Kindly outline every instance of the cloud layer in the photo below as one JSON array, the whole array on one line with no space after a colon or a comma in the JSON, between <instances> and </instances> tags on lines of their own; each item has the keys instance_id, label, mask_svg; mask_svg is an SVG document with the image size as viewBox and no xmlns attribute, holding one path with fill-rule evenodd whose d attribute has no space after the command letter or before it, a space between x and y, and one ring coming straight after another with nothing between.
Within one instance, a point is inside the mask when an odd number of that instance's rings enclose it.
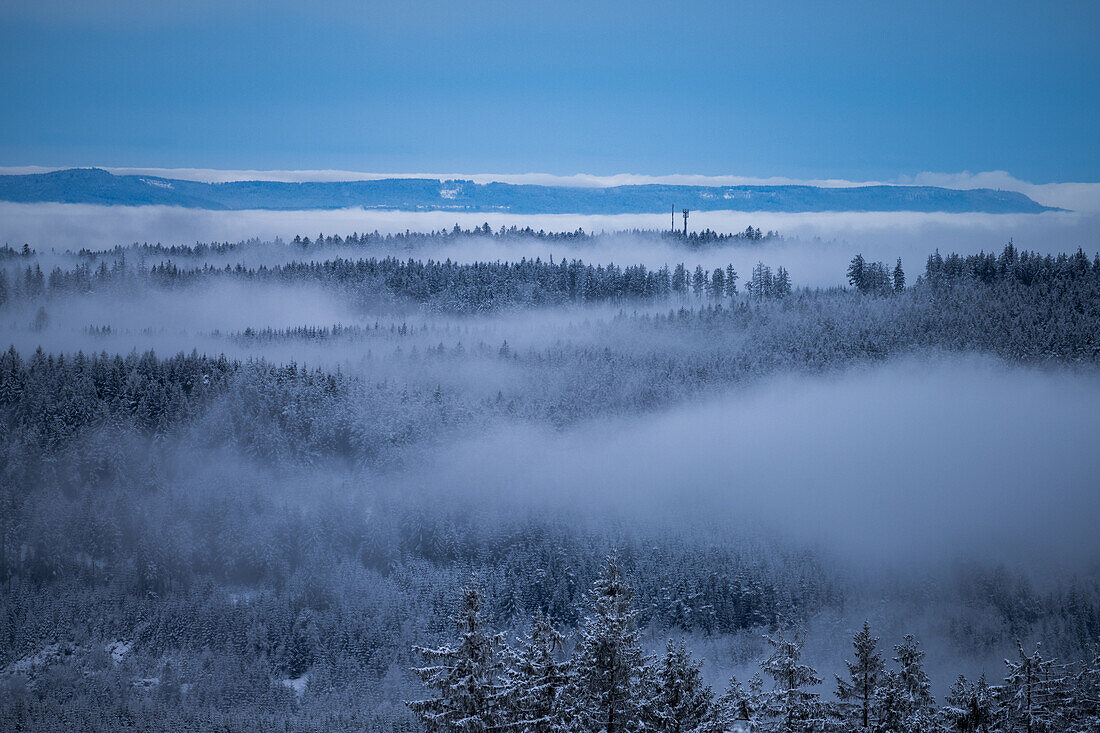
<instances>
[{"instance_id":1,"label":"cloud layer","mask_svg":"<svg viewBox=\"0 0 1100 733\"><path fill-rule=\"evenodd\" d=\"M1082 436L1100 434L1100 383L1093 376L1015 368L979 359L907 360L813 380L785 376L755 388L618 425L602 422L564 434L513 427L455 446L425 468L427 477L449 476L446 492L460 488L469 495L495 497L494 505L534 502L555 506L582 507L631 519L702 526L734 524L815 543L869 566L882 562L940 562L961 555L1024 565L1091 561L1100 550L1093 520L1100 512L1094 477L1100 474L1100 454L1081 450Z\"/></svg>"},{"instance_id":2,"label":"cloud layer","mask_svg":"<svg viewBox=\"0 0 1100 733\"><path fill-rule=\"evenodd\" d=\"M730 212L697 212L691 219L692 228L730 232L743 230L749 225L782 233L782 242L693 251L647 239L618 236L603 241L599 247L573 251L567 244L524 240L513 242L484 239L468 240L458 247L421 250L416 256L463 261L529 258L581 258L592 262L657 266L683 262L715 267L730 263L746 274L758 260L788 267L796 284L819 286L842 284L846 263L856 252L891 263L900 256L910 273L916 273L934 249L964 253L999 251L1011 237L1018 247L1052 253L1084 249L1090 256L1100 249L1100 216L1061 211L1032 215L857 212L806 213ZM109 207L89 205L0 203L0 241L17 247L25 242L41 252L106 248L138 242L191 245L197 241L239 241L251 238L290 240L297 234L372 232L390 233L448 229L456 224L469 229L487 222L495 229L512 226L559 231L618 231L634 229L665 229L671 224L667 214L599 216L380 211L352 209L329 211L211 211L170 207ZM310 255L316 257L411 254L405 250L390 252L373 248L370 252L345 252ZM277 260L291 255L272 246L269 257Z\"/></svg>"}]
</instances>

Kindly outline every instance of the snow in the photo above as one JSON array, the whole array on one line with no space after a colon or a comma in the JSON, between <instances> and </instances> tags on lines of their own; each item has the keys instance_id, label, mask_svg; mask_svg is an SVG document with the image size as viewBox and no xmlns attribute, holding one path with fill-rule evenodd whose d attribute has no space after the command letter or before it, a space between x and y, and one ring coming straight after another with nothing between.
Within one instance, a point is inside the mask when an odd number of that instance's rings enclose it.
<instances>
[{"instance_id":1,"label":"snow","mask_svg":"<svg viewBox=\"0 0 1100 733\"><path fill-rule=\"evenodd\" d=\"M104 649L111 655L113 663L117 665L121 663L127 654L132 650L133 643L119 640L108 643Z\"/></svg>"},{"instance_id":2,"label":"snow","mask_svg":"<svg viewBox=\"0 0 1100 733\"><path fill-rule=\"evenodd\" d=\"M287 678L279 680L280 684L292 690L297 698L301 698L308 684L309 673L305 673L296 678Z\"/></svg>"},{"instance_id":3,"label":"snow","mask_svg":"<svg viewBox=\"0 0 1100 733\"><path fill-rule=\"evenodd\" d=\"M46 646L37 652L28 655L8 665L3 671L4 675L22 674L29 675L38 668L60 660L63 655L62 644L55 643ZM67 647L67 651L71 654L71 647Z\"/></svg>"}]
</instances>

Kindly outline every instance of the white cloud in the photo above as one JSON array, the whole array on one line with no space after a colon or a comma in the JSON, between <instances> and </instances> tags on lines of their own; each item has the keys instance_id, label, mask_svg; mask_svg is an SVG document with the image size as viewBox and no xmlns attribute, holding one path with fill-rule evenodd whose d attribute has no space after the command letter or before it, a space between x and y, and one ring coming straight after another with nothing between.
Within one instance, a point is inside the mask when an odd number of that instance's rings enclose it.
<instances>
[{"instance_id":1,"label":"white cloud","mask_svg":"<svg viewBox=\"0 0 1100 733\"><path fill-rule=\"evenodd\" d=\"M948 559L953 553L988 554L997 561L1037 562L1094 556L1100 548L1092 519L1100 509L1100 498L1094 488L1100 456L1082 448L1081 437L1100 431L1100 383L1061 371L1016 368L977 358L907 359L814 379L783 376L692 404L622 422L599 420L562 434L514 425L478 436L444 451L424 467L424 487L445 470L447 492L490 496L497 507L510 502L589 507L615 515L697 523L721 522L754 524L843 553L864 564L907 558Z\"/></svg>"},{"instance_id":2,"label":"white cloud","mask_svg":"<svg viewBox=\"0 0 1100 733\"><path fill-rule=\"evenodd\" d=\"M989 171L974 174L967 172L949 174L945 173L922 172L911 178L904 177L899 179L900 183L935 186L957 189L989 188L1015 191L1025 194L1040 204L1059 207L1086 213L1100 213L1100 183L1082 183L1074 182L1035 184L1020 180L1005 171Z\"/></svg>"},{"instance_id":3,"label":"white cloud","mask_svg":"<svg viewBox=\"0 0 1100 733\"><path fill-rule=\"evenodd\" d=\"M592 262L659 266L683 261L711 268L729 263L746 273L758 260L787 267L797 285L828 286L842 283L847 262L855 252L889 263L901 257L908 272L917 272L933 249L963 253L998 252L1011 237L1022 248L1048 253L1071 252L1082 246L1091 257L1100 242L1100 215L1050 211L1041 215L880 212L773 213L717 211L692 214L691 228L728 232L743 231L748 225L781 232L784 241L692 251L664 242L624 234L601 241L598 246L575 248L563 242L532 240L511 241L476 238L454 246L435 245L417 250L415 256L463 261L549 257L579 257ZM417 212L352 209L303 211L212 211L160 206L129 207L74 204L0 204L0 244L22 245L25 241L40 252L108 248L140 241L190 245L198 241L239 241L252 238L291 240L295 234L370 232L392 233L448 229L457 223L468 230L487 221L493 229L513 226L559 231L620 232L633 229L665 229L671 224L667 214L598 216L580 215L522 215L435 211ZM377 246L369 252L332 252L317 256L388 254ZM278 256L279 249L269 248L263 256ZM391 253L407 256L414 254L403 250Z\"/></svg>"}]
</instances>

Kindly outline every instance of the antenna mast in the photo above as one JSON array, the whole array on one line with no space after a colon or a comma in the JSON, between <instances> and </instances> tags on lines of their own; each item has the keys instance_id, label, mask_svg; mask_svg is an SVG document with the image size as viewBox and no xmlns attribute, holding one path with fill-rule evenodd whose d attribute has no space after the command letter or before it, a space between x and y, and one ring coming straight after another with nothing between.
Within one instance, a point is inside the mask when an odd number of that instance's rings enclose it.
<instances>
[{"instance_id":1,"label":"antenna mast","mask_svg":"<svg viewBox=\"0 0 1100 733\"><path fill-rule=\"evenodd\" d=\"M688 222L689 210L685 208L682 213L683 213L684 225L684 236L687 237L688 233Z\"/></svg>"}]
</instances>

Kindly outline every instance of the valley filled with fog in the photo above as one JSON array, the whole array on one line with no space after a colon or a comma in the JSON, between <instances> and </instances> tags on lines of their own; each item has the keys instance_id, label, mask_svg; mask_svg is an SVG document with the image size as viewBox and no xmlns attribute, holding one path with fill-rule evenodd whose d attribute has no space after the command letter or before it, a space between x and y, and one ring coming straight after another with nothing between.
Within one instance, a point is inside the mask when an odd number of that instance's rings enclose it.
<instances>
[{"instance_id":1,"label":"valley filled with fog","mask_svg":"<svg viewBox=\"0 0 1100 733\"><path fill-rule=\"evenodd\" d=\"M1019 642L1087 674L1100 636L1100 451L1100 221L1095 214L699 213L688 236L666 232L668 216L532 216L383 212L222 212L49 204L0 204L7 247L0 258L0 425L4 437L0 523L0 679L7 726L70 716L93 728L116 705L178 725L242 727L245 720L298 729L417 729L414 701L425 697L414 649L453 643L452 616L472 583L481 588L484 621L513 647L544 613L574 650L611 555L633 589L641 649L661 660L667 639L684 640L717 694L734 674L747 685L769 652L763 634L789 634L826 682L815 690L829 700L865 619L887 653L909 633L918 636L937 702L962 675L1001 680Z\"/></svg>"},{"instance_id":2,"label":"valley filled with fog","mask_svg":"<svg viewBox=\"0 0 1100 733\"><path fill-rule=\"evenodd\" d=\"M1082 246L1088 251L1100 238L1100 187L1094 184L1041 199L1045 204L1073 209L1035 214L943 213L855 211L793 213L716 211L690 213L690 231L739 232L750 226L783 233L784 242L769 242L766 248L741 247L725 254L699 252L698 263L731 261L745 272L759 259L782 261L802 285L823 286L844 284L844 269L855 250L890 263L898 257L917 266L930 252L929 247L966 254L999 251L1011 237L1020 247L1045 253L1071 252ZM488 223L494 232L513 226L551 232L604 232L611 234L637 229L659 230L671 227L671 214L578 215L574 214L527 215L438 211L379 211L353 208L324 211L215 211L164 206L105 206L45 203L23 204L0 202L0 242L19 247L23 242L38 242L40 252L109 248L135 243L175 245L256 239L289 242L295 235L308 236L376 232L384 235L450 229L456 224L468 231ZM462 248L440 247L425 242L415 256L468 261L553 256L656 267L684 259L664 243L640 242L635 238L611 236L576 253L558 244L510 242L505 248L491 241L470 242ZM254 264L297 257L276 247L252 255ZM240 255L210 261L214 263L238 262ZM676 227L683 229L682 216L676 214ZM403 245L393 254L405 254Z\"/></svg>"}]
</instances>

